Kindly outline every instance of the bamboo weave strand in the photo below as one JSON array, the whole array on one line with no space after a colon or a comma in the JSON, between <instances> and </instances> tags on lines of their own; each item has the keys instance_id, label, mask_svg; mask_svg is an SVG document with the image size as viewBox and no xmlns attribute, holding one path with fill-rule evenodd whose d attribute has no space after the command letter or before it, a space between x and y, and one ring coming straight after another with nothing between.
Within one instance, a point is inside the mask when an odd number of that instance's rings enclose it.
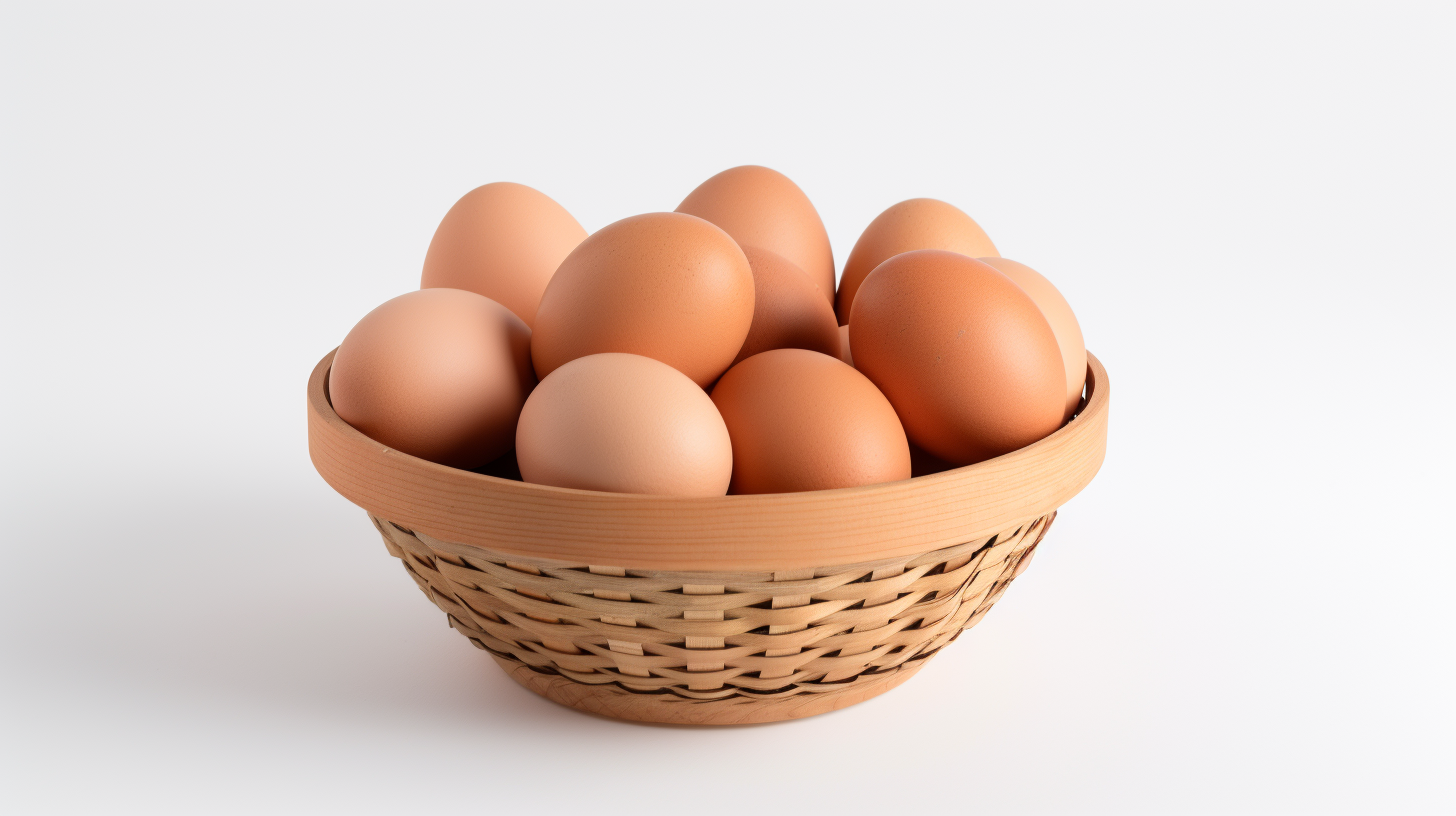
<instances>
[{"instance_id":1,"label":"bamboo weave strand","mask_svg":"<svg viewBox=\"0 0 1456 816\"><path fill-rule=\"evenodd\" d=\"M535 687L535 681L576 684L624 701L651 695L657 708L672 700L682 716L653 718L695 721L691 708L709 702L754 702L808 695L853 693L856 687L882 686L895 672L912 671L984 616L1027 563L1055 516L1053 512L996 535L911 557L790 572L680 572L604 567L497 553L481 547L448 543L370 515L391 554L400 559L420 588L447 616L450 625L490 654L520 682Z\"/></svg>"}]
</instances>

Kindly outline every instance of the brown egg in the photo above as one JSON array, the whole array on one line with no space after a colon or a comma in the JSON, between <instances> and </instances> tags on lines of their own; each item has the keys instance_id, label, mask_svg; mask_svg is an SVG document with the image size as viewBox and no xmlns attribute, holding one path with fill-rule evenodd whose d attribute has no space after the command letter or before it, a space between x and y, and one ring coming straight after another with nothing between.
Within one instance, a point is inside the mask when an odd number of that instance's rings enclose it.
<instances>
[{"instance_id":1,"label":"brown egg","mask_svg":"<svg viewBox=\"0 0 1456 816\"><path fill-rule=\"evenodd\" d=\"M586 239L562 262L541 300L534 328L532 354L536 371L543 379L558 367L580 356L608 352L637 354L665 362L705 388L728 368L747 336L754 312L754 277L743 251L723 230L702 219L678 213L650 213L614 222Z\"/></svg>"},{"instance_id":2,"label":"brown egg","mask_svg":"<svg viewBox=\"0 0 1456 816\"><path fill-rule=\"evenodd\" d=\"M900 202L878 215L863 232L848 257L840 280L835 309L841 323L847 323L856 294L865 278L880 264L894 255L913 250L936 249L952 251L974 258L999 255L996 248L977 223L966 214L950 204L934 199L920 198Z\"/></svg>"},{"instance_id":3,"label":"brown egg","mask_svg":"<svg viewBox=\"0 0 1456 816\"><path fill-rule=\"evenodd\" d=\"M732 472L732 452L729 434L713 402L698 385L678 371L659 361L631 354L609 353L586 356L567 362L542 380L525 404L516 433L517 458L524 481L561 487L614 492L690 496L720 496L726 492Z\"/></svg>"},{"instance_id":4,"label":"brown egg","mask_svg":"<svg viewBox=\"0 0 1456 816\"><path fill-rule=\"evenodd\" d=\"M334 357L328 383L331 401L340 418L369 437L389 447L437 463L468 469L482 466L511 449L518 415L535 382L530 361L530 328L507 308L475 293L452 289L425 289L393 298L370 312L346 336Z\"/></svg>"},{"instance_id":5,"label":"brown egg","mask_svg":"<svg viewBox=\"0 0 1456 816\"><path fill-rule=\"evenodd\" d=\"M842 361L849 365L853 366L853 362L849 340L849 329L847 324L839 327L840 341L840 347L839 356Z\"/></svg>"},{"instance_id":6,"label":"brown egg","mask_svg":"<svg viewBox=\"0 0 1456 816\"><path fill-rule=\"evenodd\" d=\"M1032 298L1006 276L986 264L957 253L939 250L922 250L896 255L877 267L860 288L849 326L856 368L877 385L897 411L912 443L955 465L970 464L1015 450L1046 436L1061 426L1065 399L1065 374L1055 334Z\"/></svg>"},{"instance_id":7,"label":"brown egg","mask_svg":"<svg viewBox=\"0 0 1456 816\"><path fill-rule=\"evenodd\" d=\"M839 354L839 336L837 323L832 309L819 288L804 272L778 254L754 246L741 246L752 270L755 302L753 317L747 337L733 364L755 354L777 348L803 348L835 356Z\"/></svg>"},{"instance_id":8,"label":"brown egg","mask_svg":"<svg viewBox=\"0 0 1456 816\"><path fill-rule=\"evenodd\" d=\"M802 349L776 349L756 355L731 368L713 389L712 398L721 413L732 440L733 467L731 493L781 493L857 486L905 479L911 476L910 455L905 433L890 403L864 375L834 357Z\"/></svg>"},{"instance_id":9,"label":"brown egg","mask_svg":"<svg viewBox=\"0 0 1456 816\"><path fill-rule=\"evenodd\" d=\"M802 190L786 176L765 166L739 166L722 172L701 184L684 199L676 211L701 217L721 227L740 244L761 247L781 255L807 274L820 288L824 297L832 302L835 288L835 268L828 235L817 211Z\"/></svg>"},{"instance_id":10,"label":"brown egg","mask_svg":"<svg viewBox=\"0 0 1456 816\"><path fill-rule=\"evenodd\" d=\"M508 182L498 182L479 187L462 197L447 213L434 234L425 259L420 288L454 288L475 292L497 301L517 314L528 326L532 326L541 296L560 263L588 235L578 222L555 201L530 187Z\"/></svg>"},{"instance_id":11,"label":"brown egg","mask_svg":"<svg viewBox=\"0 0 1456 816\"><path fill-rule=\"evenodd\" d=\"M990 257L978 259L997 269L1010 278L1032 297L1050 324L1057 339L1066 374L1066 398L1064 421L1071 418L1081 400L1086 374L1086 354L1083 337L1079 324L1069 304L1053 284L1034 270L1020 263L999 257Z\"/></svg>"}]
</instances>

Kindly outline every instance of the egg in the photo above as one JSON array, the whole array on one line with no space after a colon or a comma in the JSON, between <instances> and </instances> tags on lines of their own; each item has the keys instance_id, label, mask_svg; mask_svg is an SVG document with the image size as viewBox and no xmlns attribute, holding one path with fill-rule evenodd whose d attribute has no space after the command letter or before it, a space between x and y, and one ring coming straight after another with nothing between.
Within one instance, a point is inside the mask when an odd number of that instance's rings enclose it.
<instances>
[{"instance_id":1,"label":"egg","mask_svg":"<svg viewBox=\"0 0 1456 816\"><path fill-rule=\"evenodd\" d=\"M563 487L613 492L685 496L719 496L725 494L731 478L733 457L728 430L709 396L688 377L665 363L633 354L607 353L581 357L565 363L542 380L525 404L516 432L516 450L520 472L525 482Z\"/></svg>"},{"instance_id":2,"label":"egg","mask_svg":"<svg viewBox=\"0 0 1456 816\"><path fill-rule=\"evenodd\" d=\"M476 188L457 201L441 221L427 250L420 288L452 288L470 291L490 298L510 309L528 325L532 327L541 296L560 263L588 234L572 216L554 200L528 186L507 182L497 182Z\"/></svg>"},{"instance_id":3,"label":"egg","mask_svg":"<svg viewBox=\"0 0 1456 816\"><path fill-rule=\"evenodd\" d=\"M1066 382L1060 350L1053 330L1033 299L1007 276L983 262L943 249L906 252L886 260L866 278L855 300L849 325L856 369L873 381L894 406L912 443L953 465L967 465L1021 448L1055 431L1063 422Z\"/></svg>"},{"instance_id":4,"label":"egg","mask_svg":"<svg viewBox=\"0 0 1456 816\"><path fill-rule=\"evenodd\" d=\"M712 390L712 397L732 437L732 493L781 493L857 486L911 478L911 458L905 432L891 404L867 377L834 357L803 349L777 349L751 356L728 371Z\"/></svg>"},{"instance_id":5,"label":"egg","mask_svg":"<svg viewBox=\"0 0 1456 816\"><path fill-rule=\"evenodd\" d=\"M720 228L695 216L676 213L649 213L617 221L587 238L564 259L547 287L537 312L531 351L537 374L543 379L570 360L593 354L615 352L641 355L665 362L705 388L727 369L744 343L753 319L755 295L752 269L740 246Z\"/></svg>"},{"instance_id":6,"label":"egg","mask_svg":"<svg viewBox=\"0 0 1456 816\"><path fill-rule=\"evenodd\" d=\"M839 356L842 361L849 365L853 366L853 362L849 340L849 328L847 324L839 327L840 343L840 347Z\"/></svg>"},{"instance_id":7,"label":"egg","mask_svg":"<svg viewBox=\"0 0 1456 816\"><path fill-rule=\"evenodd\" d=\"M1085 383L1086 369L1086 354L1083 336L1078 322L1069 304L1053 284L1034 270L1018 262L998 257L988 257L979 259L1005 274L1031 296L1047 319L1057 339L1065 370L1066 380L1066 398L1064 419L1070 419L1080 402Z\"/></svg>"},{"instance_id":8,"label":"egg","mask_svg":"<svg viewBox=\"0 0 1456 816\"><path fill-rule=\"evenodd\" d=\"M530 359L530 328L509 309L481 295L457 289L424 289L396 297L371 311L349 332L335 354L328 381L331 403L341 419L375 441L413 456L453 467L471 469L485 465L513 447L517 418L535 382Z\"/></svg>"},{"instance_id":9,"label":"egg","mask_svg":"<svg viewBox=\"0 0 1456 816\"><path fill-rule=\"evenodd\" d=\"M754 286L754 311L748 334L733 363L761 352L779 348L803 348L837 357L840 345L838 327L833 311L819 287L801 270L778 254L754 246L741 246L752 271Z\"/></svg>"},{"instance_id":10,"label":"egg","mask_svg":"<svg viewBox=\"0 0 1456 816\"><path fill-rule=\"evenodd\" d=\"M865 278L880 264L894 255L913 250L930 249L948 250L974 258L999 255L998 251L978 224L961 210L945 202L926 197L901 202L890 207L874 219L860 236L846 261L836 298L836 311L841 323L849 322L852 305Z\"/></svg>"},{"instance_id":11,"label":"egg","mask_svg":"<svg viewBox=\"0 0 1456 816\"><path fill-rule=\"evenodd\" d=\"M740 244L760 247L781 255L807 274L820 288L824 297L832 303L835 289L835 267L829 238L819 214L803 191L786 176L769 168L751 165L731 168L708 179L691 192L677 208L677 212L699 216L721 227Z\"/></svg>"}]
</instances>

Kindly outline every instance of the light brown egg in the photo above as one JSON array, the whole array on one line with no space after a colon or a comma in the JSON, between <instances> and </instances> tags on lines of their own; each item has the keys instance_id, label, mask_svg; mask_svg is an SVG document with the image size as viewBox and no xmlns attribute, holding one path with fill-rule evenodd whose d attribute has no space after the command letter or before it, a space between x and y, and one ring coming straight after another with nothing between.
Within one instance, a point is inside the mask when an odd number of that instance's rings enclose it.
<instances>
[{"instance_id":1,"label":"light brown egg","mask_svg":"<svg viewBox=\"0 0 1456 816\"><path fill-rule=\"evenodd\" d=\"M945 202L926 197L901 202L887 209L874 219L861 235L848 257L840 280L836 303L836 312L841 323L847 323L856 294L865 278L880 264L894 255L913 250L936 249L952 251L974 258L999 255L998 251L977 223L962 211Z\"/></svg>"},{"instance_id":2,"label":"light brown egg","mask_svg":"<svg viewBox=\"0 0 1456 816\"><path fill-rule=\"evenodd\" d=\"M568 361L591 354L615 352L643 355L669 364L706 388L733 362L748 333L754 311L754 277L743 251L723 230L700 218L678 213L650 213L614 222L586 239L562 262L541 300L534 328L532 354L536 371L542 379Z\"/></svg>"},{"instance_id":3,"label":"light brown egg","mask_svg":"<svg viewBox=\"0 0 1456 816\"><path fill-rule=\"evenodd\" d=\"M835 356L839 354L839 333L834 313L819 287L801 270L778 254L754 246L741 246L752 270L755 302L753 317L748 334L733 364L755 354L777 348L803 348Z\"/></svg>"},{"instance_id":4,"label":"light brown egg","mask_svg":"<svg viewBox=\"0 0 1456 816\"><path fill-rule=\"evenodd\" d=\"M523 479L533 483L598 491L683 496L719 496L727 492L732 470L732 450L727 428L709 396L689 378L662 362L637 355L610 353L585 356L565 363L543 379L524 406L516 434L517 459Z\"/></svg>"},{"instance_id":5,"label":"light brown egg","mask_svg":"<svg viewBox=\"0 0 1456 816\"><path fill-rule=\"evenodd\" d=\"M345 337L334 358L328 382L331 401L340 418L369 437L389 447L437 463L468 469L483 466L513 446L517 418L535 382L530 361L530 328L507 308L476 293L453 289L425 289L397 297L372 310Z\"/></svg>"},{"instance_id":6,"label":"light brown egg","mask_svg":"<svg viewBox=\"0 0 1456 816\"><path fill-rule=\"evenodd\" d=\"M676 211L701 217L721 227L740 244L761 247L781 255L803 271L820 287L824 297L832 303L835 289L835 268L829 239L819 214L803 191L786 176L769 168L749 165L732 168L716 175L701 184L682 201Z\"/></svg>"},{"instance_id":7,"label":"light brown egg","mask_svg":"<svg viewBox=\"0 0 1456 816\"><path fill-rule=\"evenodd\" d=\"M839 356L842 361L849 365L853 366L853 362L849 340L849 329L847 324L839 327L840 341L840 349Z\"/></svg>"},{"instance_id":8,"label":"light brown egg","mask_svg":"<svg viewBox=\"0 0 1456 816\"><path fill-rule=\"evenodd\" d=\"M1079 324L1069 304L1051 282L1031 268L1014 261L998 257L986 257L979 260L997 269L1010 278L1032 297L1048 321L1057 339L1066 375L1066 397L1064 420L1070 419L1080 402L1085 383L1086 367L1086 354L1083 337Z\"/></svg>"},{"instance_id":9,"label":"light brown egg","mask_svg":"<svg viewBox=\"0 0 1456 816\"><path fill-rule=\"evenodd\" d=\"M569 213L549 197L529 187L509 182L498 182L479 187L462 197L447 213L435 233L426 255L420 288L455 288L474 292L497 301L517 314L528 326L532 326L542 293L562 260L588 235Z\"/></svg>"},{"instance_id":10,"label":"light brown egg","mask_svg":"<svg viewBox=\"0 0 1456 816\"><path fill-rule=\"evenodd\" d=\"M857 486L910 478L910 455L905 433L890 403L866 377L834 357L801 349L776 349L750 357L729 370L711 392L732 439L733 468L731 493L781 493Z\"/></svg>"},{"instance_id":11,"label":"light brown egg","mask_svg":"<svg viewBox=\"0 0 1456 816\"><path fill-rule=\"evenodd\" d=\"M1065 395L1065 373L1055 334L1032 298L1005 275L986 264L957 253L939 250L922 250L895 255L874 270L859 289L849 326L856 368L877 385L897 411L911 442L954 465L968 464L1011 452L1050 434L1062 424Z\"/></svg>"}]
</instances>

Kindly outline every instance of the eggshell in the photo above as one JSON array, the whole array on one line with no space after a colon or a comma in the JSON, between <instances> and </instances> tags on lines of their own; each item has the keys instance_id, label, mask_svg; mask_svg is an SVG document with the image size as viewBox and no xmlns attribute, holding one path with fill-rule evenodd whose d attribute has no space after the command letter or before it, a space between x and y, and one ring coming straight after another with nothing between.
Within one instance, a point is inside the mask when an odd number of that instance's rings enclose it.
<instances>
[{"instance_id":1,"label":"eggshell","mask_svg":"<svg viewBox=\"0 0 1456 816\"><path fill-rule=\"evenodd\" d=\"M1062 424L1065 399L1065 374L1055 334L1032 298L1005 275L985 263L950 251L924 250L898 254L877 267L860 288L849 324L856 368L877 385L897 411L911 442L954 465L970 464L1015 450L1048 435Z\"/></svg>"},{"instance_id":2,"label":"eggshell","mask_svg":"<svg viewBox=\"0 0 1456 816\"><path fill-rule=\"evenodd\" d=\"M839 327L840 345L839 358L847 364L853 366L853 362L849 340L849 329L847 324Z\"/></svg>"},{"instance_id":3,"label":"eggshell","mask_svg":"<svg viewBox=\"0 0 1456 816\"><path fill-rule=\"evenodd\" d=\"M1085 383L1086 369L1086 354L1083 336L1078 322L1069 304L1051 282L1031 268L1015 261L998 257L978 259L997 269L1010 278L1032 297L1050 324L1057 339L1066 374L1066 398L1064 419L1070 419L1080 402Z\"/></svg>"},{"instance_id":4,"label":"eggshell","mask_svg":"<svg viewBox=\"0 0 1456 816\"><path fill-rule=\"evenodd\" d=\"M865 278L880 264L894 255L913 250L936 249L952 251L974 258L999 255L998 251L978 224L961 210L945 202L926 197L901 202L884 211L871 222L858 239L847 260L840 280L835 309L841 323L847 323L856 294Z\"/></svg>"},{"instance_id":5,"label":"eggshell","mask_svg":"<svg viewBox=\"0 0 1456 816\"><path fill-rule=\"evenodd\" d=\"M638 354L667 363L706 388L733 362L748 333L754 310L754 281L750 265L742 250L723 230L700 218L678 213L650 213L617 221L584 240L562 263L544 293L536 317L532 347L535 370L543 379L558 367L578 357L607 352Z\"/></svg>"},{"instance_id":6,"label":"eggshell","mask_svg":"<svg viewBox=\"0 0 1456 816\"><path fill-rule=\"evenodd\" d=\"M372 310L348 333L335 355L328 383L331 401L340 418L369 437L389 447L437 463L468 469L483 466L512 448L518 415L535 382L530 361L530 328L506 307L475 293L445 288L415 291L395 298Z\"/></svg>"},{"instance_id":7,"label":"eggshell","mask_svg":"<svg viewBox=\"0 0 1456 816\"><path fill-rule=\"evenodd\" d=\"M750 357L729 370L711 392L732 439L733 472L730 490L734 493L780 493L856 486L905 479L911 476L910 454L905 432L890 403L863 374L834 357L803 349L777 349Z\"/></svg>"},{"instance_id":8,"label":"eggshell","mask_svg":"<svg viewBox=\"0 0 1456 816\"><path fill-rule=\"evenodd\" d=\"M507 182L498 182L479 187L462 197L447 213L437 229L426 254L420 288L455 288L474 292L497 301L517 314L528 326L532 326L541 296L560 263L588 235L578 222L554 200L528 186Z\"/></svg>"},{"instance_id":9,"label":"eggshell","mask_svg":"<svg viewBox=\"0 0 1456 816\"><path fill-rule=\"evenodd\" d=\"M819 214L803 191L786 176L769 168L749 165L737 167L721 172L701 184L682 201L676 211L701 217L721 227L740 244L760 247L781 255L807 274L820 288L825 298L832 302L835 288L835 267L829 238Z\"/></svg>"},{"instance_id":10,"label":"eggshell","mask_svg":"<svg viewBox=\"0 0 1456 816\"><path fill-rule=\"evenodd\" d=\"M747 336L733 364L755 354L776 348L803 348L837 357L840 343L837 323L832 309L819 288L804 272L778 254L754 246L741 246L752 270L755 302L752 322Z\"/></svg>"},{"instance_id":11,"label":"eggshell","mask_svg":"<svg viewBox=\"0 0 1456 816\"><path fill-rule=\"evenodd\" d=\"M709 396L689 378L662 362L631 354L610 353L585 356L565 363L543 379L524 406L516 434L517 459L524 481L571 488L614 492L690 496L717 496L726 493L732 472L732 451L728 430Z\"/></svg>"}]
</instances>

